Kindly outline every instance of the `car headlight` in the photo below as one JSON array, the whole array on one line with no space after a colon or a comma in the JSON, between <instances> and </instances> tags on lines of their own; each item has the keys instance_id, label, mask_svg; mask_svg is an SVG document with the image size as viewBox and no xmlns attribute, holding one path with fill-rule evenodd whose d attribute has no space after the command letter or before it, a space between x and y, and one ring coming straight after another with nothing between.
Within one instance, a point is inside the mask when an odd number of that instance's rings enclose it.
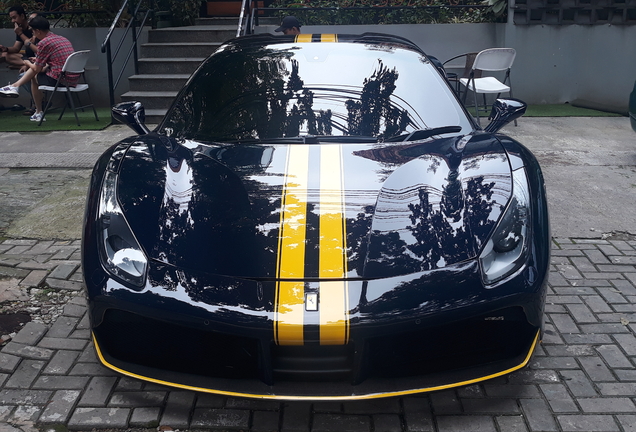
<instances>
[{"instance_id":1,"label":"car headlight","mask_svg":"<svg viewBox=\"0 0 636 432\"><path fill-rule=\"evenodd\" d=\"M99 249L102 263L107 271L113 276L123 282L139 287L144 285L148 261L127 222L117 199L117 174L107 170L104 177L99 204L98 222L99 240L101 244Z\"/></svg>"},{"instance_id":2,"label":"car headlight","mask_svg":"<svg viewBox=\"0 0 636 432\"><path fill-rule=\"evenodd\" d=\"M530 233L530 219L531 215L528 183L524 167L512 172L513 185L512 190L512 196L505 210L492 235L486 244L479 258L482 271L482 277L485 284L489 285L502 280L518 271L525 263L528 251L528 237Z\"/></svg>"}]
</instances>

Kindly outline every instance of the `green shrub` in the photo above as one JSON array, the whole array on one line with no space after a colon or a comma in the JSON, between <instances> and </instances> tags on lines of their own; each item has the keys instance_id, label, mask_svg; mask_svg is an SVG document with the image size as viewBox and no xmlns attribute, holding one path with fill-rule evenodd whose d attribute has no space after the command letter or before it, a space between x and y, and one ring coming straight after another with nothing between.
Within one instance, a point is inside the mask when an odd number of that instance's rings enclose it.
<instances>
[{"instance_id":1,"label":"green shrub","mask_svg":"<svg viewBox=\"0 0 636 432\"><path fill-rule=\"evenodd\" d=\"M281 18L287 15L295 15L305 25L344 25L367 24L410 24L433 23L458 23L505 22L507 11L507 0L353 0L275 0L269 7L276 8L293 8L293 11L286 10L276 11L274 15ZM338 8L331 10L314 10L310 8Z\"/></svg>"},{"instance_id":2,"label":"green shrub","mask_svg":"<svg viewBox=\"0 0 636 432\"><path fill-rule=\"evenodd\" d=\"M198 18L201 5L201 0L157 0L157 10L164 11L168 11L172 12L172 20L174 25L194 25L196 18Z\"/></svg>"}]
</instances>

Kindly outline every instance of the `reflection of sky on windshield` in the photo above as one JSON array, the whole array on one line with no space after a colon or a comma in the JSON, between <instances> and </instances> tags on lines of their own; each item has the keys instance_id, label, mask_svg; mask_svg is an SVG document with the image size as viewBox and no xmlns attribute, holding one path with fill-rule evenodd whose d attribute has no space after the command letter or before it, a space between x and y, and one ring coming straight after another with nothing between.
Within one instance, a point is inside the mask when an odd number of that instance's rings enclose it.
<instances>
[{"instance_id":1,"label":"reflection of sky on windshield","mask_svg":"<svg viewBox=\"0 0 636 432\"><path fill-rule=\"evenodd\" d=\"M304 88L310 88L315 93L314 110L331 110L339 112L343 110L342 101L329 100L331 94L328 89L348 90L359 93L363 89L364 80L369 78L377 70L380 59L388 69L396 68L399 74L391 101L402 109L406 109L419 128L437 127L455 125L469 128L468 122L458 110L457 103L451 96L447 87L435 69L430 64L424 64L421 55L411 51L398 48L389 51L372 49L362 44L309 43L305 44L291 44L287 46L277 46L277 49L290 49L299 61L299 74L304 83ZM322 93L317 88L326 89ZM353 93L351 99L357 99Z\"/></svg>"}]
</instances>

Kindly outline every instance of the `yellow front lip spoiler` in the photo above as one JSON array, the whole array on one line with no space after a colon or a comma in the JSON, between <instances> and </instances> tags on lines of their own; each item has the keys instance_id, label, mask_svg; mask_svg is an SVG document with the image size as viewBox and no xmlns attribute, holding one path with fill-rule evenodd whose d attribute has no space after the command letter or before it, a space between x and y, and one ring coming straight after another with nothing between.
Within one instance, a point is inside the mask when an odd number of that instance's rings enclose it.
<instances>
[{"instance_id":1,"label":"yellow front lip spoiler","mask_svg":"<svg viewBox=\"0 0 636 432\"><path fill-rule=\"evenodd\" d=\"M93 340L96 352L103 365L121 374L142 380L173 387L199 392L218 394L228 396L253 398L262 399L287 400L356 400L373 399L387 397L405 396L413 394L443 390L451 388L470 385L511 373L524 367L528 364L539 340L540 331L538 331L529 350L524 360L518 365L497 373L465 381L438 386L389 392L377 393L360 395L340 396L292 396L251 394L211 389L172 383L132 373L119 368L107 362L103 356L93 333Z\"/></svg>"}]
</instances>

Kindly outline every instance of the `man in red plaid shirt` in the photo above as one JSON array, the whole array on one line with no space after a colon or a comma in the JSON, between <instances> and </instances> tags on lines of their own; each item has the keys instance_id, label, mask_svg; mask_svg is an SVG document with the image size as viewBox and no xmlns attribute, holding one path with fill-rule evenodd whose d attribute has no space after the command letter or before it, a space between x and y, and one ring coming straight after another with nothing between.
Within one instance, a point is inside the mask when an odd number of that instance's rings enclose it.
<instances>
[{"instance_id":1,"label":"man in red plaid shirt","mask_svg":"<svg viewBox=\"0 0 636 432\"><path fill-rule=\"evenodd\" d=\"M16 82L0 89L0 96L9 97L19 97L19 87L31 81L32 94L36 110L29 120L38 122L43 118L42 107L43 93L39 90L38 85L55 86L66 60L74 51L73 47L68 39L50 32L49 22L44 17L36 16L29 22L35 37L40 40L37 55L34 62L28 60L24 62L29 68L23 76ZM67 75L65 84L75 86L79 78L79 74Z\"/></svg>"}]
</instances>

